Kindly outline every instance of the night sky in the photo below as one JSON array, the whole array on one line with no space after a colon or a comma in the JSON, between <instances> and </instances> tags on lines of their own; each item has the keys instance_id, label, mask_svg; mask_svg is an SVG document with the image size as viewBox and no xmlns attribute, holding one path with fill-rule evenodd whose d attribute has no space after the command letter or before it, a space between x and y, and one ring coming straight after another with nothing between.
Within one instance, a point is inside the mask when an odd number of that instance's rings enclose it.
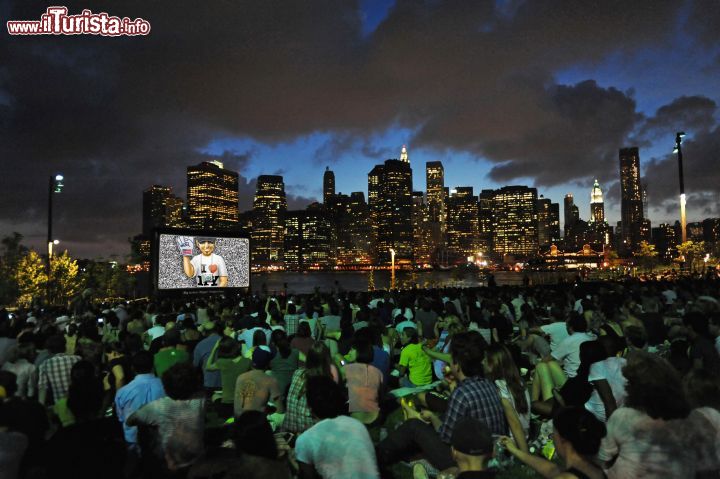
<instances>
[{"instance_id":1,"label":"night sky","mask_svg":"<svg viewBox=\"0 0 720 479\"><path fill-rule=\"evenodd\" d=\"M3 31L0 43L0 234L23 233L26 243L44 252L48 175L62 172L66 179L63 193L55 196L54 234L75 257L123 257L129 253L128 238L140 232L142 190L154 183L168 185L184 198L186 166L215 158L240 174L240 208L250 210L257 174L284 174L290 208L300 208L321 197L322 173L328 164L335 172L337 192L367 191L367 174L374 164L399 156L401 145L408 145L415 190L425 190L424 162L440 159L446 168L446 186L474 186L476 191L511 184L535 185L540 193L560 204L565 193L574 193L582 217L588 220L590 187L597 176L606 194L606 211L612 225L619 219L618 148L639 145L653 225L677 219L677 168L673 150L675 131L687 131L684 153L689 222L720 214L720 0L632 0L422 1L260 0L76 2L62 3L74 14L83 9L148 20L153 28L149 36L115 38L90 36L9 36L5 20L37 20L49 4L28 0L0 0Z\"/></svg>"}]
</instances>

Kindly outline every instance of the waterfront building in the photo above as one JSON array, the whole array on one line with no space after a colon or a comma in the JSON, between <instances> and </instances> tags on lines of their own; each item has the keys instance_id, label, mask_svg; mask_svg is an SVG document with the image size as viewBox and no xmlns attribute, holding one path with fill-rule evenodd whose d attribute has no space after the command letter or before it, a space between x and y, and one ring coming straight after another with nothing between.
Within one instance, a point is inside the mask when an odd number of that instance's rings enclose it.
<instances>
[{"instance_id":1,"label":"waterfront building","mask_svg":"<svg viewBox=\"0 0 720 479\"><path fill-rule=\"evenodd\" d=\"M538 215L538 243L541 250L545 250L553 244L557 244L560 240L559 203L554 203L549 199L542 196L538 199L537 207Z\"/></svg>"},{"instance_id":2,"label":"waterfront building","mask_svg":"<svg viewBox=\"0 0 720 479\"><path fill-rule=\"evenodd\" d=\"M283 260L285 223L284 223L287 206L283 177L275 175L260 175L257 180L257 187L253 205L252 252L252 258L253 264L266 267L272 266L281 268Z\"/></svg>"},{"instance_id":3,"label":"waterfront building","mask_svg":"<svg viewBox=\"0 0 720 479\"><path fill-rule=\"evenodd\" d=\"M494 252L500 256L509 255L520 257L528 257L537 254L538 248L537 189L524 186L506 186L495 191L493 198L494 207L493 240Z\"/></svg>"},{"instance_id":4,"label":"waterfront building","mask_svg":"<svg viewBox=\"0 0 720 479\"><path fill-rule=\"evenodd\" d=\"M332 197L335 195L335 177L334 172L329 169L327 166L323 176L323 204L327 205Z\"/></svg>"},{"instance_id":5,"label":"waterfront building","mask_svg":"<svg viewBox=\"0 0 720 479\"><path fill-rule=\"evenodd\" d=\"M619 149L621 200L621 241L619 248L621 253L627 255L635 251L642 240L649 238L649 225L644 222L643 207L643 190L641 184L639 151L637 147Z\"/></svg>"},{"instance_id":6,"label":"waterfront building","mask_svg":"<svg viewBox=\"0 0 720 479\"><path fill-rule=\"evenodd\" d=\"M198 163L198 165L187 167L187 186L188 220L189 226L200 228L217 229L233 229L237 227L239 214L238 191L238 173L225 169L223 163L216 161Z\"/></svg>"},{"instance_id":7,"label":"waterfront building","mask_svg":"<svg viewBox=\"0 0 720 479\"><path fill-rule=\"evenodd\" d=\"M473 195L473 187L458 187L451 190L447 203L447 247L449 259L452 263L459 264L465 263L468 257L475 256L478 252L479 225L478 198Z\"/></svg>"}]
</instances>

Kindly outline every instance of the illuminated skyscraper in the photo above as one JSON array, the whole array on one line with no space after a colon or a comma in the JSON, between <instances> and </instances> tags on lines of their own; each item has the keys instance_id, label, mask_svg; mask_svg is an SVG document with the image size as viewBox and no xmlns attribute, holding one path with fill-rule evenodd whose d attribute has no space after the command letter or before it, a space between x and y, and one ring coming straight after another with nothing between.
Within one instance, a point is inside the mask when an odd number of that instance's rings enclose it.
<instances>
[{"instance_id":1,"label":"illuminated skyscraper","mask_svg":"<svg viewBox=\"0 0 720 479\"><path fill-rule=\"evenodd\" d=\"M671 261L678 256L677 245L679 244L680 234L676 226L664 223L656 227L652 228L652 241L656 248L659 257L666 261ZM679 228L679 223L677 225Z\"/></svg>"},{"instance_id":2,"label":"illuminated skyscraper","mask_svg":"<svg viewBox=\"0 0 720 479\"><path fill-rule=\"evenodd\" d=\"M450 261L457 264L466 262L467 257L476 255L478 251L479 226L478 205L478 199L473 194L473 187L458 187L450 191L450 195L447 201L447 247Z\"/></svg>"},{"instance_id":3,"label":"illuminated skyscraper","mask_svg":"<svg viewBox=\"0 0 720 479\"><path fill-rule=\"evenodd\" d=\"M599 222L601 223L605 221L604 210L603 194L598 182L596 178L591 192L591 198L590 205L591 215L590 222Z\"/></svg>"},{"instance_id":4,"label":"illuminated skyscraper","mask_svg":"<svg viewBox=\"0 0 720 479\"><path fill-rule=\"evenodd\" d=\"M492 244L493 236L493 227L494 215L493 211L494 207L494 190L488 189L483 189L478 196L479 220L479 232L478 249L485 254L489 253L494 250Z\"/></svg>"},{"instance_id":5,"label":"illuminated skyscraper","mask_svg":"<svg viewBox=\"0 0 720 479\"><path fill-rule=\"evenodd\" d=\"M225 169L221 162L213 161L205 162L187 168L187 186L188 220L190 226L214 229L227 229L237 227L239 211L238 194L238 173Z\"/></svg>"},{"instance_id":6,"label":"illuminated skyscraper","mask_svg":"<svg viewBox=\"0 0 720 479\"><path fill-rule=\"evenodd\" d=\"M383 185L385 170L384 165L376 165L368 175L368 203L371 232L371 253L373 261L377 263L377 249L379 225L379 220L382 203L381 198L383 190Z\"/></svg>"},{"instance_id":7,"label":"illuminated skyscraper","mask_svg":"<svg viewBox=\"0 0 720 479\"><path fill-rule=\"evenodd\" d=\"M537 203L538 219L538 241L540 249L548 249L552 244L556 244L560 241L559 203L552 203L550 199L545 198L541 196Z\"/></svg>"},{"instance_id":8,"label":"illuminated skyscraper","mask_svg":"<svg viewBox=\"0 0 720 479\"><path fill-rule=\"evenodd\" d=\"M420 190L413 193L412 219L413 231L413 250L415 263L421 265L431 264L432 260L433 247L431 235L432 232L428 205L424 200L424 194Z\"/></svg>"},{"instance_id":9,"label":"illuminated skyscraper","mask_svg":"<svg viewBox=\"0 0 720 479\"><path fill-rule=\"evenodd\" d=\"M494 251L499 255L509 254L522 257L532 256L538 252L538 226L537 203L537 189L524 186L507 186L495 191L493 200L494 204L494 222L493 235Z\"/></svg>"},{"instance_id":10,"label":"illuminated skyscraper","mask_svg":"<svg viewBox=\"0 0 720 479\"><path fill-rule=\"evenodd\" d=\"M637 147L619 149L621 200L621 236L622 242L620 246L621 253L627 254L635 250L643 237L644 223L642 189L641 185L639 152Z\"/></svg>"},{"instance_id":11,"label":"illuminated skyscraper","mask_svg":"<svg viewBox=\"0 0 720 479\"><path fill-rule=\"evenodd\" d=\"M323 204L327 205L330 199L335 193L335 177L334 172L329 169L327 166L323 176Z\"/></svg>"},{"instance_id":12,"label":"illuminated skyscraper","mask_svg":"<svg viewBox=\"0 0 720 479\"><path fill-rule=\"evenodd\" d=\"M369 206L376 239L374 247L376 262L381 263L390 263L390 248L394 249L396 262L411 262L413 258L412 196L412 171L407 156L407 152L405 148L401 154L402 160L391 159L385 161L384 165L377 165L368 175Z\"/></svg>"},{"instance_id":13,"label":"illuminated skyscraper","mask_svg":"<svg viewBox=\"0 0 720 479\"><path fill-rule=\"evenodd\" d=\"M290 211L285 214L284 253L284 261L286 269L303 271L317 269L326 269L334 265L332 242L333 228L329 213L324 210L320 205L312 205L303 211Z\"/></svg>"},{"instance_id":14,"label":"illuminated skyscraper","mask_svg":"<svg viewBox=\"0 0 720 479\"><path fill-rule=\"evenodd\" d=\"M443 247L446 227L445 223L446 217L446 198L444 182L444 167L440 161L433 161L431 162L426 162L426 202L428 210L431 234L431 247L435 253Z\"/></svg>"},{"instance_id":15,"label":"illuminated skyscraper","mask_svg":"<svg viewBox=\"0 0 720 479\"><path fill-rule=\"evenodd\" d=\"M264 266L280 266L283 260L285 220L285 214L287 210L287 204L284 186L283 177L274 175L260 175L257 180L257 187L253 205L253 221L252 240L253 264Z\"/></svg>"},{"instance_id":16,"label":"illuminated skyscraper","mask_svg":"<svg viewBox=\"0 0 720 479\"><path fill-rule=\"evenodd\" d=\"M167 220L167 204L168 200L171 196L171 188L158 185L153 185L143 192L143 206L142 229L143 235L148 238L152 235L152 230L158 227L166 226Z\"/></svg>"}]
</instances>

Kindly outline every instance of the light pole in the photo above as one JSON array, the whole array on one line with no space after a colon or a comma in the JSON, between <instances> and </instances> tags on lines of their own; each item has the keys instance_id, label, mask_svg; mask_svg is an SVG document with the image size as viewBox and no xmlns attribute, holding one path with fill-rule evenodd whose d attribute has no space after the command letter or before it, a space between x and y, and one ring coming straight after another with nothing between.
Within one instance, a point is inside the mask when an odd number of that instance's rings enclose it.
<instances>
[{"instance_id":1,"label":"light pole","mask_svg":"<svg viewBox=\"0 0 720 479\"><path fill-rule=\"evenodd\" d=\"M674 153L677 153L678 157L679 178L680 192L681 225L681 233L682 243L687 242L686 219L686 198L684 190L684 178L682 158L682 151L681 146L682 140L685 136L685 132L678 132L676 135L676 142L674 150Z\"/></svg>"},{"instance_id":2,"label":"light pole","mask_svg":"<svg viewBox=\"0 0 720 479\"><path fill-rule=\"evenodd\" d=\"M395 250L391 247L389 250L391 254L391 290L395 290Z\"/></svg>"},{"instance_id":3,"label":"light pole","mask_svg":"<svg viewBox=\"0 0 720 479\"><path fill-rule=\"evenodd\" d=\"M51 264L51 260L53 252L53 245L59 243L59 241L53 239L52 230L52 217L53 195L61 192L64 185L63 181L64 179L62 174L58 174L54 175L50 175L48 185L48 219L47 242L48 253L47 258L47 299L50 303Z\"/></svg>"}]
</instances>

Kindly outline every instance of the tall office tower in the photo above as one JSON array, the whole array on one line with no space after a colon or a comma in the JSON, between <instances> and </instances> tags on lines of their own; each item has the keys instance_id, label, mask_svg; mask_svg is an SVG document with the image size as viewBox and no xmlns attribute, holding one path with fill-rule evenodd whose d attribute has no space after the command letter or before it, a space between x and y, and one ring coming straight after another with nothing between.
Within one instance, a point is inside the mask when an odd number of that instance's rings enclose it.
<instances>
[{"instance_id":1,"label":"tall office tower","mask_svg":"<svg viewBox=\"0 0 720 479\"><path fill-rule=\"evenodd\" d=\"M334 172L329 169L327 166L323 176L323 204L327 205L330 199L335 193L335 177Z\"/></svg>"},{"instance_id":2,"label":"tall office tower","mask_svg":"<svg viewBox=\"0 0 720 479\"><path fill-rule=\"evenodd\" d=\"M391 256L390 250L394 249L396 262L412 262L413 237L412 218L412 171L409 162L393 159L385 161L384 165L377 165L368 176L368 184L371 216L374 221L377 238L375 245L375 256L377 264L386 264L390 262Z\"/></svg>"},{"instance_id":3,"label":"tall office tower","mask_svg":"<svg viewBox=\"0 0 720 479\"><path fill-rule=\"evenodd\" d=\"M621 236L622 242L619 249L624 254L628 254L635 250L640 242L643 234L643 203L640 173L640 165L639 152L637 147L619 149L621 200Z\"/></svg>"},{"instance_id":4,"label":"tall office tower","mask_svg":"<svg viewBox=\"0 0 720 479\"><path fill-rule=\"evenodd\" d=\"M494 223L493 240L495 253L501 256L507 254L524 257L531 256L538 252L538 226L537 203L537 189L524 186L507 186L495 191L494 200Z\"/></svg>"},{"instance_id":5,"label":"tall office tower","mask_svg":"<svg viewBox=\"0 0 720 479\"><path fill-rule=\"evenodd\" d=\"M286 213L284 241L285 245L284 249L285 269L304 271L309 270L326 269L334 266L332 242L333 226L329 214L319 205L310 205L307 210L295 211L290 211Z\"/></svg>"},{"instance_id":6,"label":"tall office tower","mask_svg":"<svg viewBox=\"0 0 720 479\"><path fill-rule=\"evenodd\" d=\"M569 193L564 196L564 226L565 236L569 235L572 229L580 219L579 215L579 211L578 207L574 203L574 199L573 194Z\"/></svg>"},{"instance_id":7,"label":"tall office tower","mask_svg":"<svg viewBox=\"0 0 720 479\"><path fill-rule=\"evenodd\" d=\"M495 190L485 189L480 192L478 197L479 219L479 232L478 249L485 254L490 253L493 249L492 239L493 233L493 219L494 199Z\"/></svg>"},{"instance_id":8,"label":"tall office tower","mask_svg":"<svg viewBox=\"0 0 720 479\"><path fill-rule=\"evenodd\" d=\"M597 222L601 223L605 221L604 211L604 207L603 194L598 182L596 178L591 192L591 198L590 205L591 215L590 222Z\"/></svg>"},{"instance_id":9,"label":"tall office tower","mask_svg":"<svg viewBox=\"0 0 720 479\"><path fill-rule=\"evenodd\" d=\"M447 203L447 245L449 260L456 264L464 264L468 256L475 256L478 252L479 224L479 213L478 198L473 195L473 187L457 187L451 191Z\"/></svg>"},{"instance_id":10,"label":"tall office tower","mask_svg":"<svg viewBox=\"0 0 720 479\"><path fill-rule=\"evenodd\" d=\"M371 241L371 253L373 262L378 264L377 250L379 226L379 221L382 202L381 198L382 194L385 171L384 165L376 165L368 174L368 204L371 233L370 239Z\"/></svg>"},{"instance_id":11,"label":"tall office tower","mask_svg":"<svg viewBox=\"0 0 720 479\"><path fill-rule=\"evenodd\" d=\"M142 228L143 237L150 238L154 228L167 226L167 208L168 202L172 195L170 187L157 185L153 185L143 192L143 205Z\"/></svg>"},{"instance_id":12,"label":"tall office tower","mask_svg":"<svg viewBox=\"0 0 720 479\"><path fill-rule=\"evenodd\" d=\"M348 208L348 215L349 219L347 227L349 234L349 243L346 250L349 254L351 265L367 265L372 264L371 255L371 230L368 206L363 192L351 192Z\"/></svg>"},{"instance_id":13,"label":"tall office tower","mask_svg":"<svg viewBox=\"0 0 720 479\"><path fill-rule=\"evenodd\" d=\"M407 151L406 145L403 145L401 149L400 160L401 161L406 163L410 163Z\"/></svg>"},{"instance_id":14,"label":"tall office tower","mask_svg":"<svg viewBox=\"0 0 720 479\"><path fill-rule=\"evenodd\" d=\"M217 161L199 163L198 165L187 167L187 189L188 219L189 225L200 228L219 229L237 228L239 211L238 194L238 173L225 169L222 163Z\"/></svg>"},{"instance_id":15,"label":"tall office tower","mask_svg":"<svg viewBox=\"0 0 720 479\"><path fill-rule=\"evenodd\" d=\"M284 187L283 177L275 175L260 175L257 180L257 186L253 206L253 223L252 240L253 264L264 266L281 266L283 261L285 218L287 210L287 202Z\"/></svg>"},{"instance_id":16,"label":"tall office tower","mask_svg":"<svg viewBox=\"0 0 720 479\"><path fill-rule=\"evenodd\" d=\"M441 161L434 161L430 162L426 162L426 188L427 204L429 208L430 217L430 221L439 223L443 223L445 199L444 184L444 169Z\"/></svg>"},{"instance_id":17,"label":"tall office tower","mask_svg":"<svg viewBox=\"0 0 720 479\"><path fill-rule=\"evenodd\" d=\"M652 241L655 246L659 257L667 261L671 261L678 256L677 248L676 248L679 243L679 236L676 227L672 225L663 223L656 227L652 228Z\"/></svg>"},{"instance_id":18,"label":"tall office tower","mask_svg":"<svg viewBox=\"0 0 720 479\"><path fill-rule=\"evenodd\" d=\"M553 244L557 244L560 239L559 212L559 203L552 203L550 199L544 198L542 195L538 200L537 206L538 216L538 244L541 249L547 249Z\"/></svg>"},{"instance_id":19,"label":"tall office tower","mask_svg":"<svg viewBox=\"0 0 720 479\"><path fill-rule=\"evenodd\" d=\"M434 258L443 247L445 242L446 221L446 199L444 183L444 167L440 161L434 161L430 162L426 162L426 201L429 217L429 225L431 232L431 243L432 253Z\"/></svg>"},{"instance_id":20,"label":"tall office tower","mask_svg":"<svg viewBox=\"0 0 720 479\"><path fill-rule=\"evenodd\" d=\"M424 265L431 264L433 251L431 222L428 204L424 200L424 194L420 191L415 191L412 196L413 203L412 208L413 242L413 248L414 260L417 265Z\"/></svg>"}]
</instances>

